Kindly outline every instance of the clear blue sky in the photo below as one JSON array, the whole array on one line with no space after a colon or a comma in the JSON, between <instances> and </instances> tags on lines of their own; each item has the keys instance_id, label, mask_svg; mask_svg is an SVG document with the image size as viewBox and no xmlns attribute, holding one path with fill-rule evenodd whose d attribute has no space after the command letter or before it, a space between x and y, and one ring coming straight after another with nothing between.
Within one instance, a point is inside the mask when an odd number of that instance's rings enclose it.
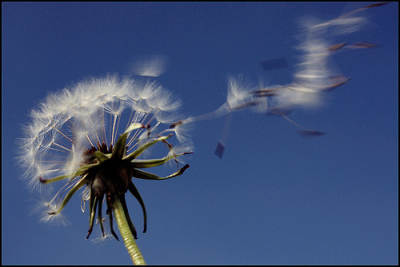
<instances>
[{"instance_id":1,"label":"clear blue sky","mask_svg":"<svg viewBox=\"0 0 400 267\"><path fill-rule=\"evenodd\" d=\"M331 92L320 110L297 110L291 117L309 127L324 131L327 135L311 139L299 136L294 127L281 118L245 111L234 114L223 160L213 154L217 141L222 135L224 119L197 122L192 132L195 152L190 161L191 166L183 176L168 181L135 181L148 209L148 233L139 235L138 244L148 264L398 264L398 2L365 11L369 24L354 34L343 36L343 42L365 41L379 44L376 48L339 53L334 57L335 67L352 80ZM66 264L131 264L130 259L122 243L112 239L98 244L86 239L88 215L80 212L80 198L76 196L67 206L64 213L70 223L67 227L41 223L32 211L37 205L37 193L32 193L20 178L23 171L16 163L16 138L22 137L21 126L29 122L28 113L49 94L90 76L102 76L108 73L124 75L129 74L131 63L146 56L163 55L168 59L166 71L158 80L183 102L182 112L190 116L213 110L225 101L228 75L242 74L254 83L277 84L291 81L298 54L294 48L298 43L299 20L306 15L326 20L366 4L345 2L311 3L284 2L274 3L150 3L72 2L18 3L2 2L2 264ZM260 67L260 61L284 56L290 66L286 69L265 71ZM132 197L128 198L128 205L137 228L142 228L141 208ZM100 235L96 226L94 236Z\"/></svg>"}]
</instances>

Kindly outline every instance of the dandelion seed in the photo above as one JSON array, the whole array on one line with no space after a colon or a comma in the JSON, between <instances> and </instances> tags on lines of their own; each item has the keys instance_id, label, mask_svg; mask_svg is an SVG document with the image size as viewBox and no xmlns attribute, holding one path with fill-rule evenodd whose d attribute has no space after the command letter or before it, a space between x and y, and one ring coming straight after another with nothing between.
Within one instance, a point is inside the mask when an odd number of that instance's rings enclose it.
<instances>
[{"instance_id":1,"label":"dandelion seed","mask_svg":"<svg viewBox=\"0 0 400 267\"><path fill-rule=\"evenodd\" d=\"M138 61L134 63L132 70L136 75L148 77L157 77L161 75L165 70L166 62L166 58L161 56L152 56L144 59L138 60Z\"/></svg>"}]
</instances>

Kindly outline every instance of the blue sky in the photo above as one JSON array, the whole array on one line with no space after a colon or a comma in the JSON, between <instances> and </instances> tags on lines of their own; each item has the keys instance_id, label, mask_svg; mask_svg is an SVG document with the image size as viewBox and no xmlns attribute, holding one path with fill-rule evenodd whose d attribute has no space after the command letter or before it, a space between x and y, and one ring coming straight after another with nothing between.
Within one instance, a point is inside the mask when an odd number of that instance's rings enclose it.
<instances>
[{"instance_id":1,"label":"blue sky","mask_svg":"<svg viewBox=\"0 0 400 267\"><path fill-rule=\"evenodd\" d=\"M196 150L190 161L190 167L183 176L167 181L135 180L148 209L148 233L139 234L138 244L148 264L398 264L398 255L398 2L363 12L369 23L360 30L337 41L377 43L378 47L342 52L334 56L334 66L352 80L329 93L321 109L296 110L291 117L302 124L328 133L322 137L306 138L299 136L293 126L281 118L247 111L234 113L223 159L214 156L214 149L223 132L224 118L195 123L191 134ZM215 109L225 101L228 75L242 75L255 84L283 84L291 81L299 51L294 48L298 44L299 22L302 17L315 17L326 21L366 4L361 2L299 3L295 2L219 3L187 3L93 2L53 3L2 2L2 264L52 264L131 264L123 243L113 240L97 243L85 239L88 226L88 214L81 214L78 196L71 200L64 212L70 224L66 226L41 223L33 211L37 205L37 192L33 193L21 178L23 170L16 162L16 139L22 136L21 127L29 122L29 112L49 94L88 77L101 77L107 74L129 75L133 62L155 55L167 57L166 72L159 77L159 82L183 101L182 112L187 115L198 115ZM264 71L260 65L260 61L284 56L289 65L287 69ZM131 196L128 205L137 228L142 228L141 208ZM93 235L98 236L100 231L95 227Z\"/></svg>"}]
</instances>

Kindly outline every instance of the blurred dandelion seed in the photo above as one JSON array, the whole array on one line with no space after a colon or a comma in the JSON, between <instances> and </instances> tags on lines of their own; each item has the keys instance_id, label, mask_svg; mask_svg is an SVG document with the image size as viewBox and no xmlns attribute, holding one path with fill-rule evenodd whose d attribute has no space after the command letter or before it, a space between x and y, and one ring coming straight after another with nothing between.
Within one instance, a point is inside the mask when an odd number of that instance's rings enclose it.
<instances>
[{"instance_id":1,"label":"blurred dandelion seed","mask_svg":"<svg viewBox=\"0 0 400 267\"><path fill-rule=\"evenodd\" d=\"M157 56L153 55L155 56L149 56L145 58L139 60L133 64L132 69L133 73L139 76L150 77L157 77L164 73L166 66L167 59L163 56Z\"/></svg>"}]
</instances>

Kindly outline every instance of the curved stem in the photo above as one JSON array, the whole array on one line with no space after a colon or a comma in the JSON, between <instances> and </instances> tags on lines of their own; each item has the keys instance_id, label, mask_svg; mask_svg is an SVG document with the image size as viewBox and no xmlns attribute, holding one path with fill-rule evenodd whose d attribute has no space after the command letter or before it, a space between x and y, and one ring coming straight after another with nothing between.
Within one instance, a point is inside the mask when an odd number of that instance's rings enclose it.
<instances>
[{"instance_id":1,"label":"curved stem","mask_svg":"<svg viewBox=\"0 0 400 267\"><path fill-rule=\"evenodd\" d=\"M127 249L130 256L134 265L146 265L146 264L142 255L137 245L133 236L133 234L130 229L123 207L119 199L120 198L115 198L114 201L113 205L113 209L120 233L123 239L126 249Z\"/></svg>"}]
</instances>

